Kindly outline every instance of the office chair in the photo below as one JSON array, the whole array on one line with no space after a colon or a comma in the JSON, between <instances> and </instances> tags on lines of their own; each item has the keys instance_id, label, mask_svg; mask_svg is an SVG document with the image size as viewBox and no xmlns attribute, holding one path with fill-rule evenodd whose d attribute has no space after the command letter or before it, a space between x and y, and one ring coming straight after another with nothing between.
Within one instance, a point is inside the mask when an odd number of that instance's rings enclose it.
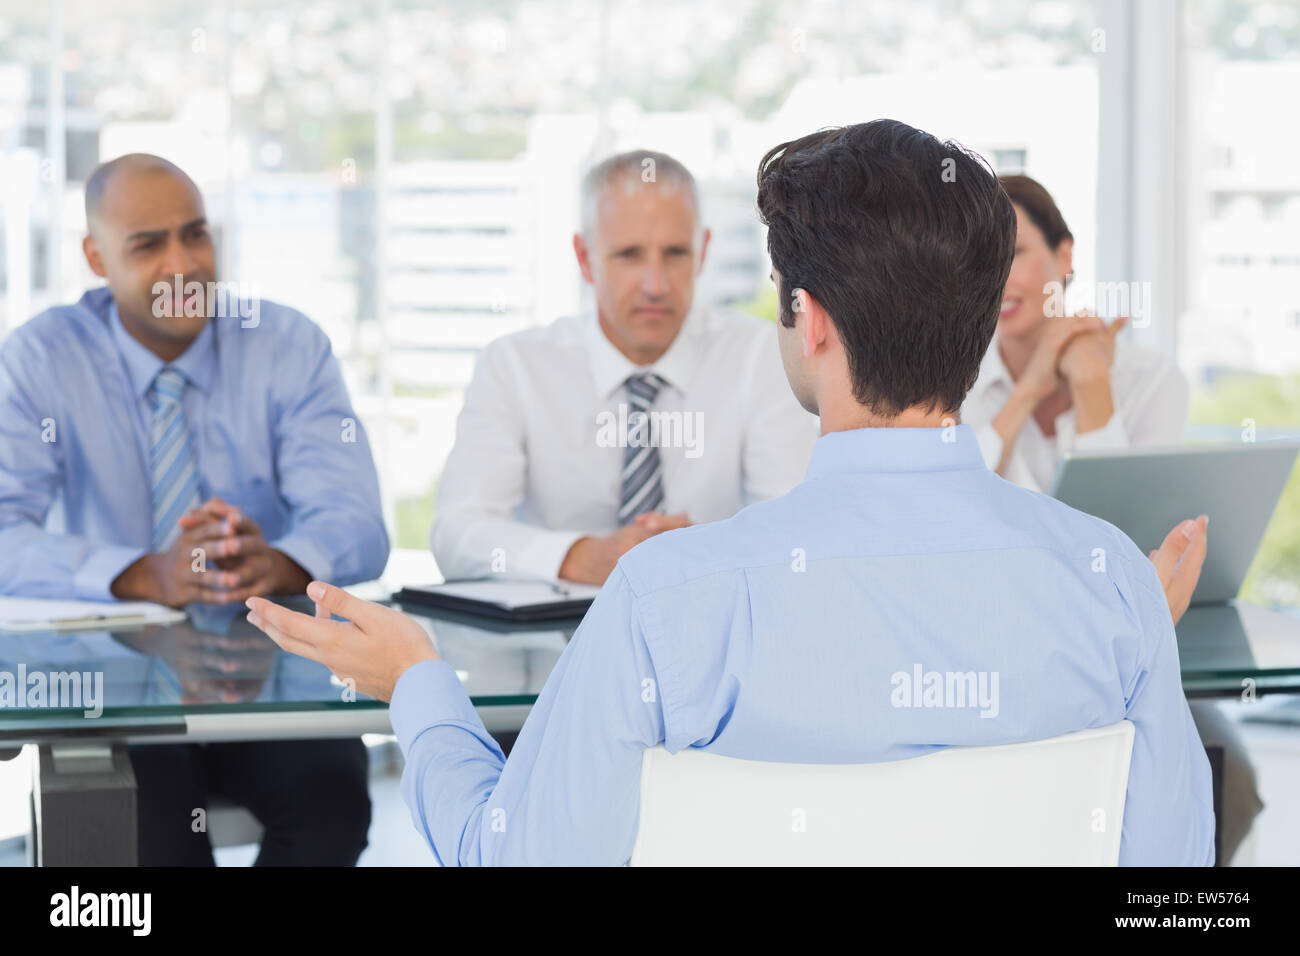
<instances>
[{"instance_id":1,"label":"office chair","mask_svg":"<svg viewBox=\"0 0 1300 956\"><path fill-rule=\"evenodd\" d=\"M1134 729L1128 720L1111 725L1032 742L982 747L953 747L913 759L857 765L794 764L748 761L699 750L684 750L672 756L660 746L646 751L643 759L639 827L630 865L1012 865L1117 866Z\"/></svg>"}]
</instances>

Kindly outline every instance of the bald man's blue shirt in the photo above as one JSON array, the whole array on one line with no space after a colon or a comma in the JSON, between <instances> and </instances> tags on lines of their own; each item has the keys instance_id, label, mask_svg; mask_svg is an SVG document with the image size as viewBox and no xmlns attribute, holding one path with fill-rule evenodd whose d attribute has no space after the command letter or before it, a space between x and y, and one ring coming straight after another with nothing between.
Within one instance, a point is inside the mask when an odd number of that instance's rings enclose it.
<instances>
[{"instance_id":1,"label":"bald man's blue shirt","mask_svg":"<svg viewBox=\"0 0 1300 956\"><path fill-rule=\"evenodd\" d=\"M126 333L107 287L88 291L77 304L50 309L15 329L0 346L0 593L109 600L111 581L152 546L149 387L164 363ZM257 521L266 540L317 578L342 584L378 577L390 550L380 503L378 481L366 435L353 409L326 334L299 312L261 299L255 324L237 317L213 319L172 366L187 378L183 406L204 499L218 495Z\"/></svg>"},{"instance_id":2,"label":"bald man's blue shirt","mask_svg":"<svg viewBox=\"0 0 1300 956\"><path fill-rule=\"evenodd\" d=\"M824 435L815 447L805 481L782 498L753 505L727 520L656 536L624 555L561 657L526 721L508 762L478 719L452 668L438 660L408 668L396 686L389 714L407 759L402 788L417 828L443 864L623 864L635 842L642 752L661 743L672 753L691 746L750 760L814 763L878 762L919 756L949 746L979 746L1040 739L1128 719L1136 726L1121 843L1121 864L1212 864L1213 820L1209 766L1184 698L1172 621L1155 569L1126 536L1109 524L1006 482L986 468L972 428L866 429ZM983 697L934 701L901 690L913 674L975 674Z\"/></svg>"}]
</instances>

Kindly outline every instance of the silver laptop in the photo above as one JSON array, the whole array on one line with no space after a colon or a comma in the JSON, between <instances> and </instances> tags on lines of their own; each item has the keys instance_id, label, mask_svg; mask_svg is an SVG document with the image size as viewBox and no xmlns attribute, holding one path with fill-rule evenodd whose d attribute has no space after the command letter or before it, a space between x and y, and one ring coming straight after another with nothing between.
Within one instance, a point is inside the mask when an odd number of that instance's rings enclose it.
<instances>
[{"instance_id":1,"label":"silver laptop","mask_svg":"<svg viewBox=\"0 0 1300 956\"><path fill-rule=\"evenodd\" d=\"M1300 441L1267 441L1263 442L1147 447L1099 453L1070 453L1059 466L1051 492L1054 497L1076 509L1103 519L1123 530L1145 554L1159 547L1170 530L1180 521L1203 514L1209 515L1209 546L1203 571L1191 602L1193 606L1221 604L1236 598L1300 452Z\"/></svg>"}]
</instances>

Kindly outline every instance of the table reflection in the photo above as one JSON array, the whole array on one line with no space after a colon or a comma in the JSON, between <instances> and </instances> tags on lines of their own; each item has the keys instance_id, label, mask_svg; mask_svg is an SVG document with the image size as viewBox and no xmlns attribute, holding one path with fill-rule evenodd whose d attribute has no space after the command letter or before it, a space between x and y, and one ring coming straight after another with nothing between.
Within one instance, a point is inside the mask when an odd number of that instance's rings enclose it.
<instances>
[{"instance_id":1,"label":"table reflection","mask_svg":"<svg viewBox=\"0 0 1300 956\"><path fill-rule=\"evenodd\" d=\"M285 652L247 621L243 605L189 607L186 621L126 628L60 632L0 633L0 672L102 674L104 714L177 713L280 709L296 705L313 708L375 703L338 680L323 665ZM426 628L443 659L454 669L477 706L528 704L535 699L577 627L579 621L515 624L398 605ZM0 720L82 714L53 700L30 706L20 698L0 708ZM314 606L304 598L287 598L278 602L310 614Z\"/></svg>"}]
</instances>

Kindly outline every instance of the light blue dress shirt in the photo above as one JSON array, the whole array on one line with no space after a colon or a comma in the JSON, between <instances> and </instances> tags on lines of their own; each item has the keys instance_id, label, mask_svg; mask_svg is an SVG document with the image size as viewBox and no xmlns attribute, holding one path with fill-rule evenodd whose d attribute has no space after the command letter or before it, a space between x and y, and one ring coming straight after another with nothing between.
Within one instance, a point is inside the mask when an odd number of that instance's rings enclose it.
<instances>
[{"instance_id":1,"label":"light blue dress shirt","mask_svg":"<svg viewBox=\"0 0 1300 956\"><path fill-rule=\"evenodd\" d=\"M1136 726L1119 858L1122 864L1211 864L1214 826L1209 767L1183 695L1173 625L1155 568L1117 528L997 477L985 466L972 428L870 429L832 433L818 440L804 482L781 498L753 505L727 520L657 535L624 555L563 654L533 708L507 762L478 719L453 670L444 661L423 661L401 675L390 714L407 760L402 787L416 825L443 864L625 864L636 837L642 752L661 743L672 753L691 746L750 760L835 764L898 760L956 745L989 745L1040 739L1128 719ZM975 672L990 693L970 707L955 697L901 691L919 668L921 675Z\"/></svg>"},{"instance_id":2,"label":"light blue dress shirt","mask_svg":"<svg viewBox=\"0 0 1300 956\"><path fill-rule=\"evenodd\" d=\"M107 287L88 291L76 305L51 308L14 330L0 348L0 594L109 600L112 580L152 546L149 386L164 363L125 332ZM243 327L239 318L213 319L173 365L188 379L183 405L204 499L217 495L255 519L268 543L294 560L314 577L341 585L379 576L390 552L381 510L378 481L366 435L354 412L327 336L298 311L262 300L257 324Z\"/></svg>"}]
</instances>

